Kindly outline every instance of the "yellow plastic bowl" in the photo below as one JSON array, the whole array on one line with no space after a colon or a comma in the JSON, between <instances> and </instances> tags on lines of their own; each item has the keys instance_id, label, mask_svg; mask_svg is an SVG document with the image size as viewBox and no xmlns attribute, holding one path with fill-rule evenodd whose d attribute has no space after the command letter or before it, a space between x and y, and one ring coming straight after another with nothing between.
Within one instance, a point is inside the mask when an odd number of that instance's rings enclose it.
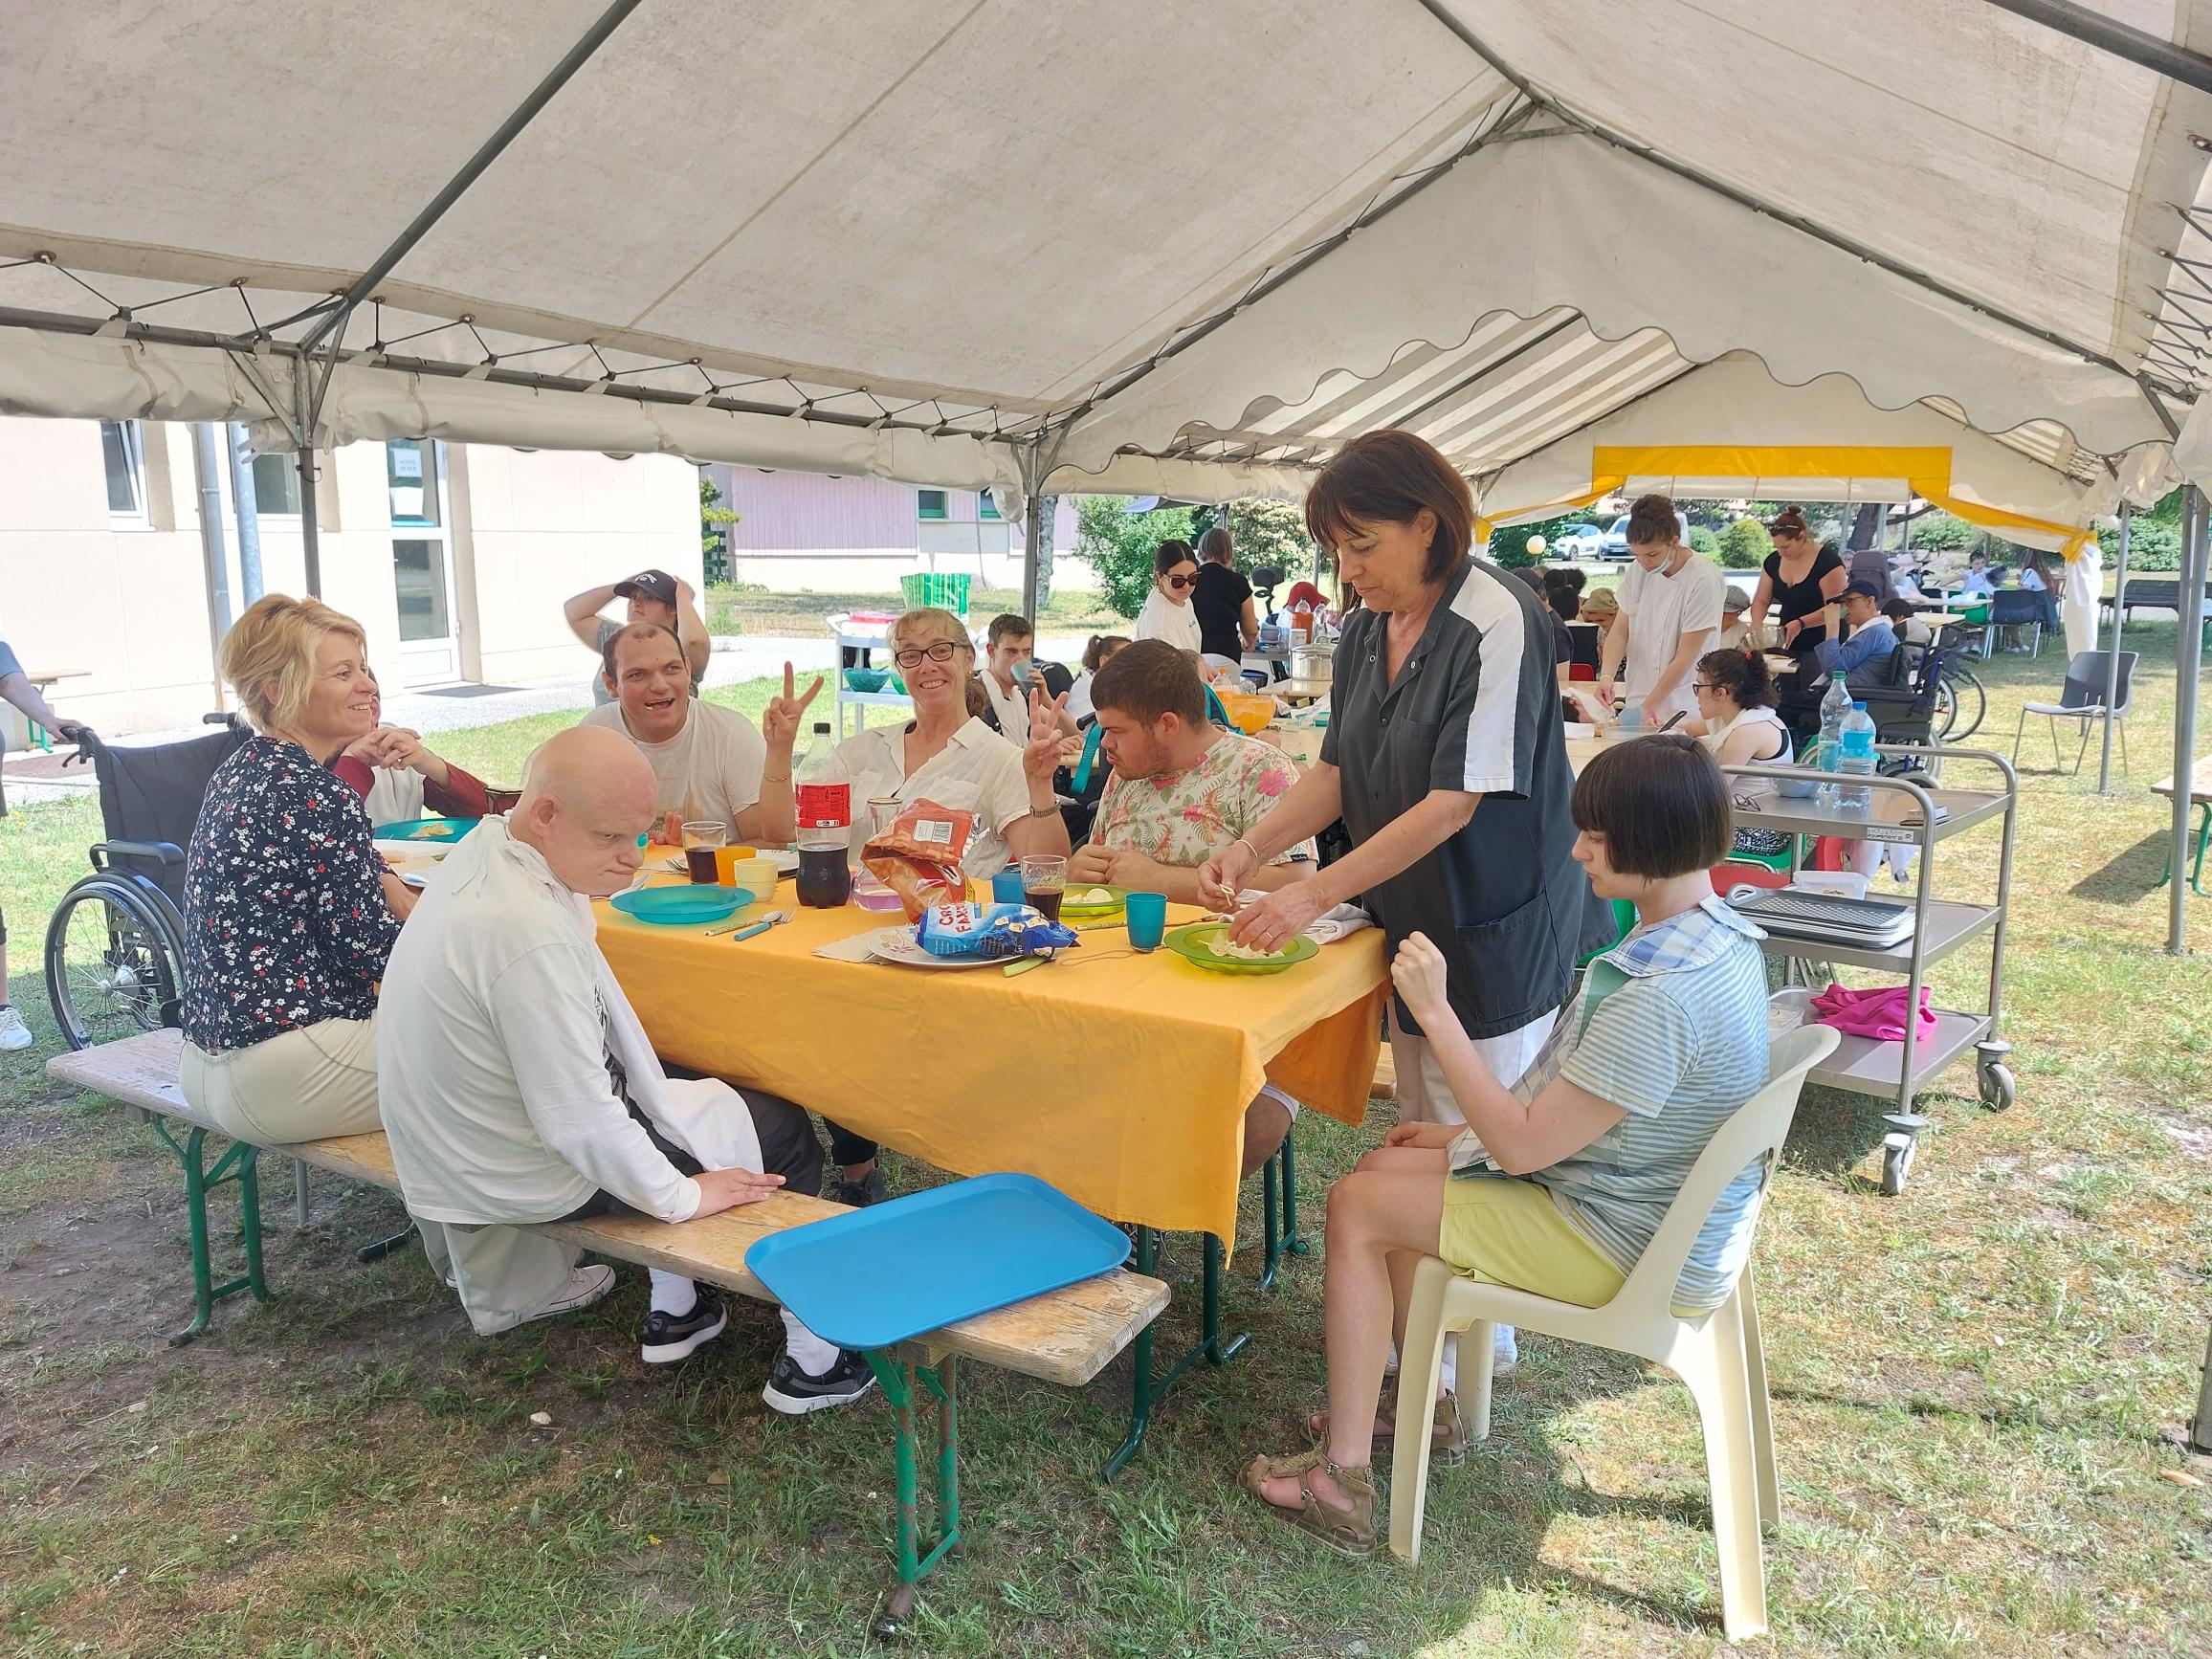
<instances>
[{"instance_id":1,"label":"yellow plastic bowl","mask_svg":"<svg viewBox=\"0 0 2212 1659\"><path fill-rule=\"evenodd\" d=\"M1265 729L1274 718L1273 700L1271 697L1217 691L1225 712L1235 726L1246 735L1252 736Z\"/></svg>"}]
</instances>

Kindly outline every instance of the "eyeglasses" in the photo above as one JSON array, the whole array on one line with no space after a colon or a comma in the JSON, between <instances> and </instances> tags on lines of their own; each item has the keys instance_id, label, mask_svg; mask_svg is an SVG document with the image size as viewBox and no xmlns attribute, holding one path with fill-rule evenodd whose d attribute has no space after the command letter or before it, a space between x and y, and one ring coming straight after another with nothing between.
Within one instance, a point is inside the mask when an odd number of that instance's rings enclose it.
<instances>
[{"instance_id":1,"label":"eyeglasses","mask_svg":"<svg viewBox=\"0 0 2212 1659\"><path fill-rule=\"evenodd\" d=\"M1718 688L1709 683L1693 682L1690 689L1694 693L1713 694L1716 692Z\"/></svg>"},{"instance_id":2,"label":"eyeglasses","mask_svg":"<svg viewBox=\"0 0 2212 1659\"><path fill-rule=\"evenodd\" d=\"M911 670L919 666L925 657L932 662L942 664L949 661L959 647L953 642L940 640L923 648L909 648L898 650L893 658L899 669Z\"/></svg>"},{"instance_id":3,"label":"eyeglasses","mask_svg":"<svg viewBox=\"0 0 2212 1659\"><path fill-rule=\"evenodd\" d=\"M1189 588L1195 586L1196 577L1171 576L1165 578L1167 586L1179 590Z\"/></svg>"}]
</instances>

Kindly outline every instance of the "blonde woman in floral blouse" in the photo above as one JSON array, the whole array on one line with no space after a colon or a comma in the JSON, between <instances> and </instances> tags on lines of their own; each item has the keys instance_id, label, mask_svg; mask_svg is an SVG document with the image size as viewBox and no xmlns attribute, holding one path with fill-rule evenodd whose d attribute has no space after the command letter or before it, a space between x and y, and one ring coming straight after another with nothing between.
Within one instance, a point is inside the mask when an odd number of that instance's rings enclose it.
<instances>
[{"instance_id":1,"label":"blonde woman in floral blouse","mask_svg":"<svg viewBox=\"0 0 2212 1659\"><path fill-rule=\"evenodd\" d=\"M317 601L269 595L249 608L224 641L222 669L256 730L212 778L188 850L185 899L187 948L181 1083L186 1098L230 1135L260 1145L378 1128L374 1036L376 987L413 895L388 874L374 849L362 799L325 765L375 726L378 695L359 624Z\"/></svg>"},{"instance_id":2,"label":"blonde woman in floral blouse","mask_svg":"<svg viewBox=\"0 0 2212 1659\"><path fill-rule=\"evenodd\" d=\"M1207 721L1206 688L1193 656L1162 640L1139 640L1119 651L1095 674L1093 698L1113 775L1101 801L1091 840L1071 857L1070 885L1105 885L1163 894L1176 902L1212 906L1216 897L1201 891L1198 866L1264 820L1296 780L1295 768L1280 749ZM1298 1104L1270 1084L1250 1105L1245 1119L1243 1171L1248 1175L1271 1158L1288 1132ZM1272 892L1312 874L1312 864L1287 855L1248 876L1249 888Z\"/></svg>"}]
</instances>

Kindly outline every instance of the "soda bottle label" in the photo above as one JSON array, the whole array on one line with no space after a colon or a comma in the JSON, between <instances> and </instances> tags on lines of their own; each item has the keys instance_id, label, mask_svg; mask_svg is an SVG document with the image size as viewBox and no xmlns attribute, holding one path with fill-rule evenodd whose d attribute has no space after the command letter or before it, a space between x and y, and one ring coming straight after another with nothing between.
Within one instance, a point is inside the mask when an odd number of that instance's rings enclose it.
<instances>
[{"instance_id":1,"label":"soda bottle label","mask_svg":"<svg viewBox=\"0 0 2212 1659\"><path fill-rule=\"evenodd\" d=\"M849 827L852 821L850 807L850 784L839 783L799 784L795 791L795 807L797 826L800 830Z\"/></svg>"}]
</instances>

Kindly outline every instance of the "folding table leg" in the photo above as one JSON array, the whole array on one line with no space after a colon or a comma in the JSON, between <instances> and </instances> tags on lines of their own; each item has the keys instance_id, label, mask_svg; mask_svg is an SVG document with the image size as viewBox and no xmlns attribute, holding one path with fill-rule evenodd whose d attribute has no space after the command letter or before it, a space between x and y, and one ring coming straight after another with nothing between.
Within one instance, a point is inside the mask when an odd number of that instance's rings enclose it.
<instances>
[{"instance_id":1,"label":"folding table leg","mask_svg":"<svg viewBox=\"0 0 2212 1659\"><path fill-rule=\"evenodd\" d=\"M256 1161L259 1148L234 1141L210 1168L205 1163L204 1147L207 1131L194 1126L180 1145L165 1119L155 1118L152 1125L178 1161L185 1183L196 1313L188 1328L169 1338L173 1346L188 1343L208 1328L215 1302L246 1291L264 1301L271 1295L264 1280ZM232 1181L238 1185L241 1214L240 1230L246 1269L244 1275L217 1285L212 1278L206 1197L214 1188Z\"/></svg>"},{"instance_id":2,"label":"folding table leg","mask_svg":"<svg viewBox=\"0 0 2212 1659\"><path fill-rule=\"evenodd\" d=\"M893 1350L877 1349L866 1356L894 1411L896 1491L895 1545L897 1581L872 1627L877 1637L896 1637L915 1607L920 1581L959 1545L957 1355L947 1356L939 1365L908 1364ZM918 1441L916 1427L917 1383L938 1402L938 1448L936 1475L937 1538L924 1555L919 1512Z\"/></svg>"},{"instance_id":3,"label":"folding table leg","mask_svg":"<svg viewBox=\"0 0 2212 1659\"><path fill-rule=\"evenodd\" d=\"M1276 1280L1282 1254L1305 1254L1309 1245L1296 1231L1295 1118L1277 1150L1263 1166L1264 1262L1258 1284L1262 1290L1272 1290Z\"/></svg>"},{"instance_id":4,"label":"folding table leg","mask_svg":"<svg viewBox=\"0 0 2212 1659\"><path fill-rule=\"evenodd\" d=\"M1203 1322L1200 1340L1180 1356L1164 1374L1155 1378L1152 1369L1152 1325L1139 1332L1132 1344L1131 1423L1125 1439L1101 1469L1101 1480L1112 1481L1125 1468L1146 1438L1153 1407L1202 1358L1214 1365L1225 1365L1248 1345L1250 1333L1240 1333L1225 1339L1221 1331L1221 1300L1225 1250L1219 1238L1204 1236ZM1155 1228L1137 1228L1135 1272L1149 1275L1155 1263Z\"/></svg>"}]
</instances>

